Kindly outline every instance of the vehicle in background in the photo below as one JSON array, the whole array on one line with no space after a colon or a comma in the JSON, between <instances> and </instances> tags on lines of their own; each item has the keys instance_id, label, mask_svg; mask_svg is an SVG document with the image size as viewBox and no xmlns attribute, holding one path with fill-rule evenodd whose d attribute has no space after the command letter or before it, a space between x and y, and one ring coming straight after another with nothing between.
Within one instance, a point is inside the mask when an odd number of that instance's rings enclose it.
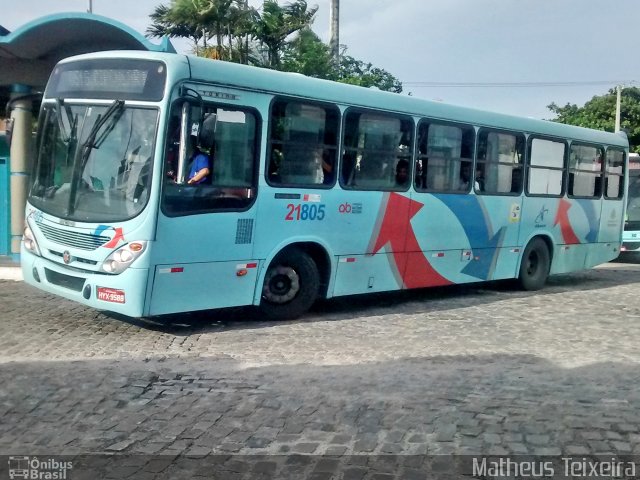
<instances>
[{"instance_id":1,"label":"vehicle in background","mask_svg":"<svg viewBox=\"0 0 640 480\"><path fill-rule=\"evenodd\" d=\"M636 153L630 153L628 163L628 180L627 203L623 235L623 243L621 249L621 259L632 259L634 256L640 258L640 227L640 155Z\"/></svg>"}]
</instances>

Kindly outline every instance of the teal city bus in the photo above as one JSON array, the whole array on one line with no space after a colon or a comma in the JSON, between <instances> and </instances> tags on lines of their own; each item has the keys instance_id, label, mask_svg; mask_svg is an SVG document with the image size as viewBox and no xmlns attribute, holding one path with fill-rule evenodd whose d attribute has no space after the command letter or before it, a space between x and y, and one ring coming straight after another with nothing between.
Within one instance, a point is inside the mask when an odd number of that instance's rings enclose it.
<instances>
[{"instance_id":1,"label":"teal city bus","mask_svg":"<svg viewBox=\"0 0 640 480\"><path fill-rule=\"evenodd\" d=\"M628 177L627 208L625 218L623 237L623 243L621 249L621 259L640 259L640 156L636 153L630 153L628 160Z\"/></svg>"},{"instance_id":2,"label":"teal city bus","mask_svg":"<svg viewBox=\"0 0 640 480\"><path fill-rule=\"evenodd\" d=\"M35 164L28 198L21 261L25 281L48 292L97 308L136 317L255 304L271 319L299 317L319 298L515 278L527 290L541 289L549 274L572 272L612 260L619 255L625 207L625 185L628 142L622 135L475 110L291 74L181 55L143 52L105 52L66 59L56 66L47 85L40 113ZM188 179L199 162L206 166L197 182Z\"/></svg>"}]
</instances>

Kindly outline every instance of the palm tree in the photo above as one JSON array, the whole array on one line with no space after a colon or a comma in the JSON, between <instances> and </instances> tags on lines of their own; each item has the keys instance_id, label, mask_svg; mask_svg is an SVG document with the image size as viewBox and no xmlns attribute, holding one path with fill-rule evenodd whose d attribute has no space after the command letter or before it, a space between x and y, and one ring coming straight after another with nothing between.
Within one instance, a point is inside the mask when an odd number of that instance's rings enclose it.
<instances>
[{"instance_id":1,"label":"palm tree","mask_svg":"<svg viewBox=\"0 0 640 480\"><path fill-rule=\"evenodd\" d=\"M171 11L170 18L177 23L187 23L192 25L201 30L205 51L207 48L207 42L211 37L216 37L216 58L222 58L224 28L222 24L224 23L224 14L228 9L233 0L172 0Z\"/></svg>"},{"instance_id":2,"label":"palm tree","mask_svg":"<svg viewBox=\"0 0 640 480\"><path fill-rule=\"evenodd\" d=\"M168 20L173 27L182 24L186 24L201 32L201 37L204 41L203 54L211 58L227 60L246 60L247 54L243 56L239 49L234 48L234 38L244 37L246 46L248 33L252 30L252 21L255 16L255 10L249 7L247 0L173 0L166 16L160 18ZM207 45L208 40L215 38L215 50L210 49ZM225 37L228 41L225 47Z\"/></svg>"},{"instance_id":3,"label":"palm tree","mask_svg":"<svg viewBox=\"0 0 640 480\"><path fill-rule=\"evenodd\" d=\"M248 5L248 0L172 0L169 6L159 5L151 15L152 24L147 30L147 35L152 37L165 36L190 38L195 44L195 54L200 53L211 58L257 64L271 68L281 69L281 58L289 35L311 25L318 7L309 8L305 0L298 0L280 7L276 0L264 0L262 15ZM261 47L250 53L250 38L254 38ZM215 48L208 48L208 41L215 37ZM203 41L203 49L198 52L200 39ZM260 60L262 53L266 55L264 61Z\"/></svg>"},{"instance_id":4,"label":"palm tree","mask_svg":"<svg viewBox=\"0 0 640 480\"><path fill-rule=\"evenodd\" d=\"M268 67L278 69L281 65L281 54L283 50L288 36L312 24L318 6L310 8L305 0L298 0L280 7L276 0L264 0L262 14L256 18L252 33L255 38L266 50Z\"/></svg>"},{"instance_id":5,"label":"palm tree","mask_svg":"<svg viewBox=\"0 0 640 480\"><path fill-rule=\"evenodd\" d=\"M240 63L247 64L249 56L249 37L251 36L255 23L259 17L257 11L253 7L249 7L248 0L235 0L231 6L228 15L227 33L229 59Z\"/></svg>"},{"instance_id":6,"label":"palm tree","mask_svg":"<svg viewBox=\"0 0 640 480\"><path fill-rule=\"evenodd\" d=\"M179 37L188 38L194 42L195 49L195 53L198 54L198 43L203 37L203 31L191 18L184 18L176 19L172 8L161 4L155 8L154 12L150 16L152 21L151 25L147 28L146 33L147 37L159 37L168 36L172 38Z\"/></svg>"}]
</instances>

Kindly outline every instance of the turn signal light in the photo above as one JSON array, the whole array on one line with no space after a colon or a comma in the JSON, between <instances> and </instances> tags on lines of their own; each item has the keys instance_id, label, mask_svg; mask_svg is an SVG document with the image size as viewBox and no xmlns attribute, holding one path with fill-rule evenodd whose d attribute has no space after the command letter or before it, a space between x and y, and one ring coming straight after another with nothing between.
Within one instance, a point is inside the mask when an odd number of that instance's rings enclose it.
<instances>
[{"instance_id":1,"label":"turn signal light","mask_svg":"<svg viewBox=\"0 0 640 480\"><path fill-rule=\"evenodd\" d=\"M144 249L144 245L142 243L138 242L133 242L129 244L129 249L133 252L139 252L143 250Z\"/></svg>"}]
</instances>

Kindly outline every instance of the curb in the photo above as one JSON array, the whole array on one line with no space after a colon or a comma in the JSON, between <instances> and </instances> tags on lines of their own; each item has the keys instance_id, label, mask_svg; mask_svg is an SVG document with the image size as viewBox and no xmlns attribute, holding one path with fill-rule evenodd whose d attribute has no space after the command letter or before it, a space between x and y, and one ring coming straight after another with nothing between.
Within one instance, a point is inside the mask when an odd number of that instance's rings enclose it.
<instances>
[{"instance_id":1,"label":"curb","mask_svg":"<svg viewBox=\"0 0 640 480\"><path fill-rule=\"evenodd\" d=\"M0 280L22 281L23 279L22 272L20 267L4 267L0 266Z\"/></svg>"}]
</instances>

